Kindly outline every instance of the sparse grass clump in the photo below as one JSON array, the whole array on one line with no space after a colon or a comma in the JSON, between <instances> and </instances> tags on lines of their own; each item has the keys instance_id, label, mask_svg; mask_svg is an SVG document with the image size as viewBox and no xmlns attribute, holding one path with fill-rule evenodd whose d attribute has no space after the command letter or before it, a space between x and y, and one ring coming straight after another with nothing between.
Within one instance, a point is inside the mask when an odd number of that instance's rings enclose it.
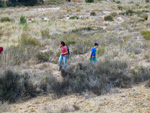
<instances>
[{"instance_id":1,"label":"sparse grass clump","mask_svg":"<svg viewBox=\"0 0 150 113\"><path fill-rule=\"evenodd\" d=\"M150 40L150 31L142 31L143 38L146 40Z\"/></svg>"},{"instance_id":2,"label":"sparse grass clump","mask_svg":"<svg viewBox=\"0 0 150 113\"><path fill-rule=\"evenodd\" d=\"M19 39L20 44L27 45L40 46L41 45L39 41L35 38L34 38L28 33L23 33L21 36L20 41Z\"/></svg>"},{"instance_id":3,"label":"sparse grass clump","mask_svg":"<svg viewBox=\"0 0 150 113\"><path fill-rule=\"evenodd\" d=\"M20 24L24 25L25 23L26 25L27 21L25 17L23 16L21 16L20 19Z\"/></svg>"},{"instance_id":4,"label":"sparse grass clump","mask_svg":"<svg viewBox=\"0 0 150 113\"><path fill-rule=\"evenodd\" d=\"M125 42L129 40L129 37L125 36L124 35L123 39Z\"/></svg>"},{"instance_id":5,"label":"sparse grass clump","mask_svg":"<svg viewBox=\"0 0 150 113\"><path fill-rule=\"evenodd\" d=\"M109 16L105 16L104 19L106 21L114 21L113 16L111 15L107 15Z\"/></svg>"},{"instance_id":6,"label":"sparse grass clump","mask_svg":"<svg viewBox=\"0 0 150 113\"><path fill-rule=\"evenodd\" d=\"M11 22L13 20L8 17L2 17L0 20L2 22Z\"/></svg>"}]
</instances>

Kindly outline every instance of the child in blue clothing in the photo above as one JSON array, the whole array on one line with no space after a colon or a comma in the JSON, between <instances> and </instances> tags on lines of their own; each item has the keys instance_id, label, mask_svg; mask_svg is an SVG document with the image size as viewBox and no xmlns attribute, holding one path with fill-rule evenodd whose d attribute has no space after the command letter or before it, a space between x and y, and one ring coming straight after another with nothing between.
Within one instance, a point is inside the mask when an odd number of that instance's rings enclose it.
<instances>
[{"instance_id":1,"label":"child in blue clothing","mask_svg":"<svg viewBox=\"0 0 150 113\"><path fill-rule=\"evenodd\" d=\"M96 52L99 45L100 44L95 43L93 48L91 49L90 58L89 59L92 64L92 62L96 63L96 67L98 65L98 61L96 56Z\"/></svg>"}]
</instances>

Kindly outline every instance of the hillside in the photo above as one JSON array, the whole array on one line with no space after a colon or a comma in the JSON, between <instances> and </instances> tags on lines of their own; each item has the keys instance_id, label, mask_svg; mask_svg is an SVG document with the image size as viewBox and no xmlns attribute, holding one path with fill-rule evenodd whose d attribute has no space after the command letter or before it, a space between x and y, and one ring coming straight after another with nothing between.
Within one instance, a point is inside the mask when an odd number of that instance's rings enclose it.
<instances>
[{"instance_id":1,"label":"hillside","mask_svg":"<svg viewBox=\"0 0 150 113\"><path fill-rule=\"evenodd\" d=\"M4 52L0 57L0 100L4 104L0 104L0 112L19 113L31 112L40 113L56 113L73 112L82 113L86 112L95 113L99 112L100 113L150 113L150 30L150 3L140 0L132 1L128 0L122 1L101 1L93 3L77 2L78 3L68 2L57 4L41 5L30 7L16 7L0 8L0 46L4 47ZM68 66L67 70L58 71L58 62L60 54L60 41L65 41L70 50L70 55L68 59ZM88 60L91 49L96 41L99 45L98 50L97 49L98 66L91 65Z\"/></svg>"}]
</instances>

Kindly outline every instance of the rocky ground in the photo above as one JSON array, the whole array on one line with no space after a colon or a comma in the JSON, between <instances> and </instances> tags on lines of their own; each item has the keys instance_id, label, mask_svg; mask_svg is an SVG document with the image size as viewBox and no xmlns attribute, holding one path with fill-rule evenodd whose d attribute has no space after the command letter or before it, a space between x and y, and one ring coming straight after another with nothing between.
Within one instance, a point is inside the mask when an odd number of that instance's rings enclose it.
<instances>
[{"instance_id":1,"label":"rocky ground","mask_svg":"<svg viewBox=\"0 0 150 113\"><path fill-rule=\"evenodd\" d=\"M77 94L73 94L68 96L64 96L64 97L58 99L54 98L54 95L40 96L26 102L15 104L10 105L10 113L32 113L30 112L39 113L66 113L64 112L85 113L87 112L92 113L149 113L150 111L150 88L146 88L143 84L141 84L128 89L112 89L110 93L106 95L97 96L91 93L84 93L81 95Z\"/></svg>"}]
</instances>

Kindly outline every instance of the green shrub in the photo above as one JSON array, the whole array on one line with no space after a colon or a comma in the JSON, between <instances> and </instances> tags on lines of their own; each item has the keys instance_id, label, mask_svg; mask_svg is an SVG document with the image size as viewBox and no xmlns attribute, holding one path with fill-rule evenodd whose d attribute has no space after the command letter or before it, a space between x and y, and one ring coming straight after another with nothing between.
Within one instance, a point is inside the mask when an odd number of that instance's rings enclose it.
<instances>
[{"instance_id":1,"label":"green shrub","mask_svg":"<svg viewBox=\"0 0 150 113\"><path fill-rule=\"evenodd\" d=\"M150 31L142 31L143 38L146 40L150 40Z\"/></svg>"},{"instance_id":2,"label":"green shrub","mask_svg":"<svg viewBox=\"0 0 150 113\"><path fill-rule=\"evenodd\" d=\"M13 73L12 71L9 70L5 71L4 77L3 75L0 79L0 101L4 102L5 101L11 102L12 103L24 98L24 99L26 98L30 99L28 98L35 97L37 95L37 91L36 93L35 88L29 80L29 76L27 74L23 75L19 75L18 73Z\"/></svg>"},{"instance_id":3,"label":"green shrub","mask_svg":"<svg viewBox=\"0 0 150 113\"><path fill-rule=\"evenodd\" d=\"M47 29L41 30L41 34L42 38L50 38L50 32L48 28Z\"/></svg>"},{"instance_id":4,"label":"green shrub","mask_svg":"<svg viewBox=\"0 0 150 113\"><path fill-rule=\"evenodd\" d=\"M120 4L121 2L122 1L117 1L114 3Z\"/></svg>"},{"instance_id":5,"label":"green shrub","mask_svg":"<svg viewBox=\"0 0 150 113\"><path fill-rule=\"evenodd\" d=\"M75 16L73 16L68 19L79 19L79 17Z\"/></svg>"},{"instance_id":6,"label":"green shrub","mask_svg":"<svg viewBox=\"0 0 150 113\"><path fill-rule=\"evenodd\" d=\"M5 5L3 1L0 1L0 8L3 7L5 7Z\"/></svg>"},{"instance_id":7,"label":"green shrub","mask_svg":"<svg viewBox=\"0 0 150 113\"><path fill-rule=\"evenodd\" d=\"M13 20L8 17L2 17L0 20L2 22L11 22Z\"/></svg>"},{"instance_id":8,"label":"green shrub","mask_svg":"<svg viewBox=\"0 0 150 113\"><path fill-rule=\"evenodd\" d=\"M126 15L132 16L134 13L134 11L130 9L126 11Z\"/></svg>"},{"instance_id":9,"label":"green shrub","mask_svg":"<svg viewBox=\"0 0 150 113\"><path fill-rule=\"evenodd\" d=\"M114 21L113 16L109 15L107 16L105 16L104 19L106 21L113 21L113 19Z\"/></svg>"},{"instance_id":10,"label":"green shrub","mask_svg":"<svg viewBox=\"0 0 150 113\"><path fill-rule=\"evenodd\" d=\"M116 7L120 10L123 10L123 7L119 5Z\"/></svg>"},{"instance_id":11,"label":"green shrub","mask_svg":"<svg viewBox=\"0 0 150 113\"><path fill-rule=\"evenodd\" d=\"M129 4L134 4L134 2L132 1L130 1Z\"/></svg>"},{"instance_id":12,"label":"green shrub","mask_svg":"<svg viewBox=\"0 0 150 113\"><path fill-rule=\"evenodd\" d=\"M26 33L23 33L21 36L20 40L18 41L23 45L27 45L40 46L41 45L39 41L35 38L33 38L30 34Z\"/></svg>"},{"instance_id":13,"label":"green shrub","mask_svg":"<svg viewBox=\"0 0 150 113\"><path fill-rule=\"evenodd\" d=\"M21 16L20 19L20 24L26 24L27 22L26 18L23 16Z\"/></svg>"},{"instance_id":14,"label":"green shrub","mask_svg":"<svg viewBox=\"0 0 150 113\"><path fill-rule=\"evenodd\" d=\"M93 3L95 1L93 0L84 0L88 3Z\"/></svg>"},{"instance_id":15,"label":"green shrub","mask_svg":"<svg viewBox=\"0 0 150 113\"><path fill-rule=\"evenodd\" d=\"M150 0L145 0L146 3L149 3L150 1Z\"/></svg>"}]
</instances>

